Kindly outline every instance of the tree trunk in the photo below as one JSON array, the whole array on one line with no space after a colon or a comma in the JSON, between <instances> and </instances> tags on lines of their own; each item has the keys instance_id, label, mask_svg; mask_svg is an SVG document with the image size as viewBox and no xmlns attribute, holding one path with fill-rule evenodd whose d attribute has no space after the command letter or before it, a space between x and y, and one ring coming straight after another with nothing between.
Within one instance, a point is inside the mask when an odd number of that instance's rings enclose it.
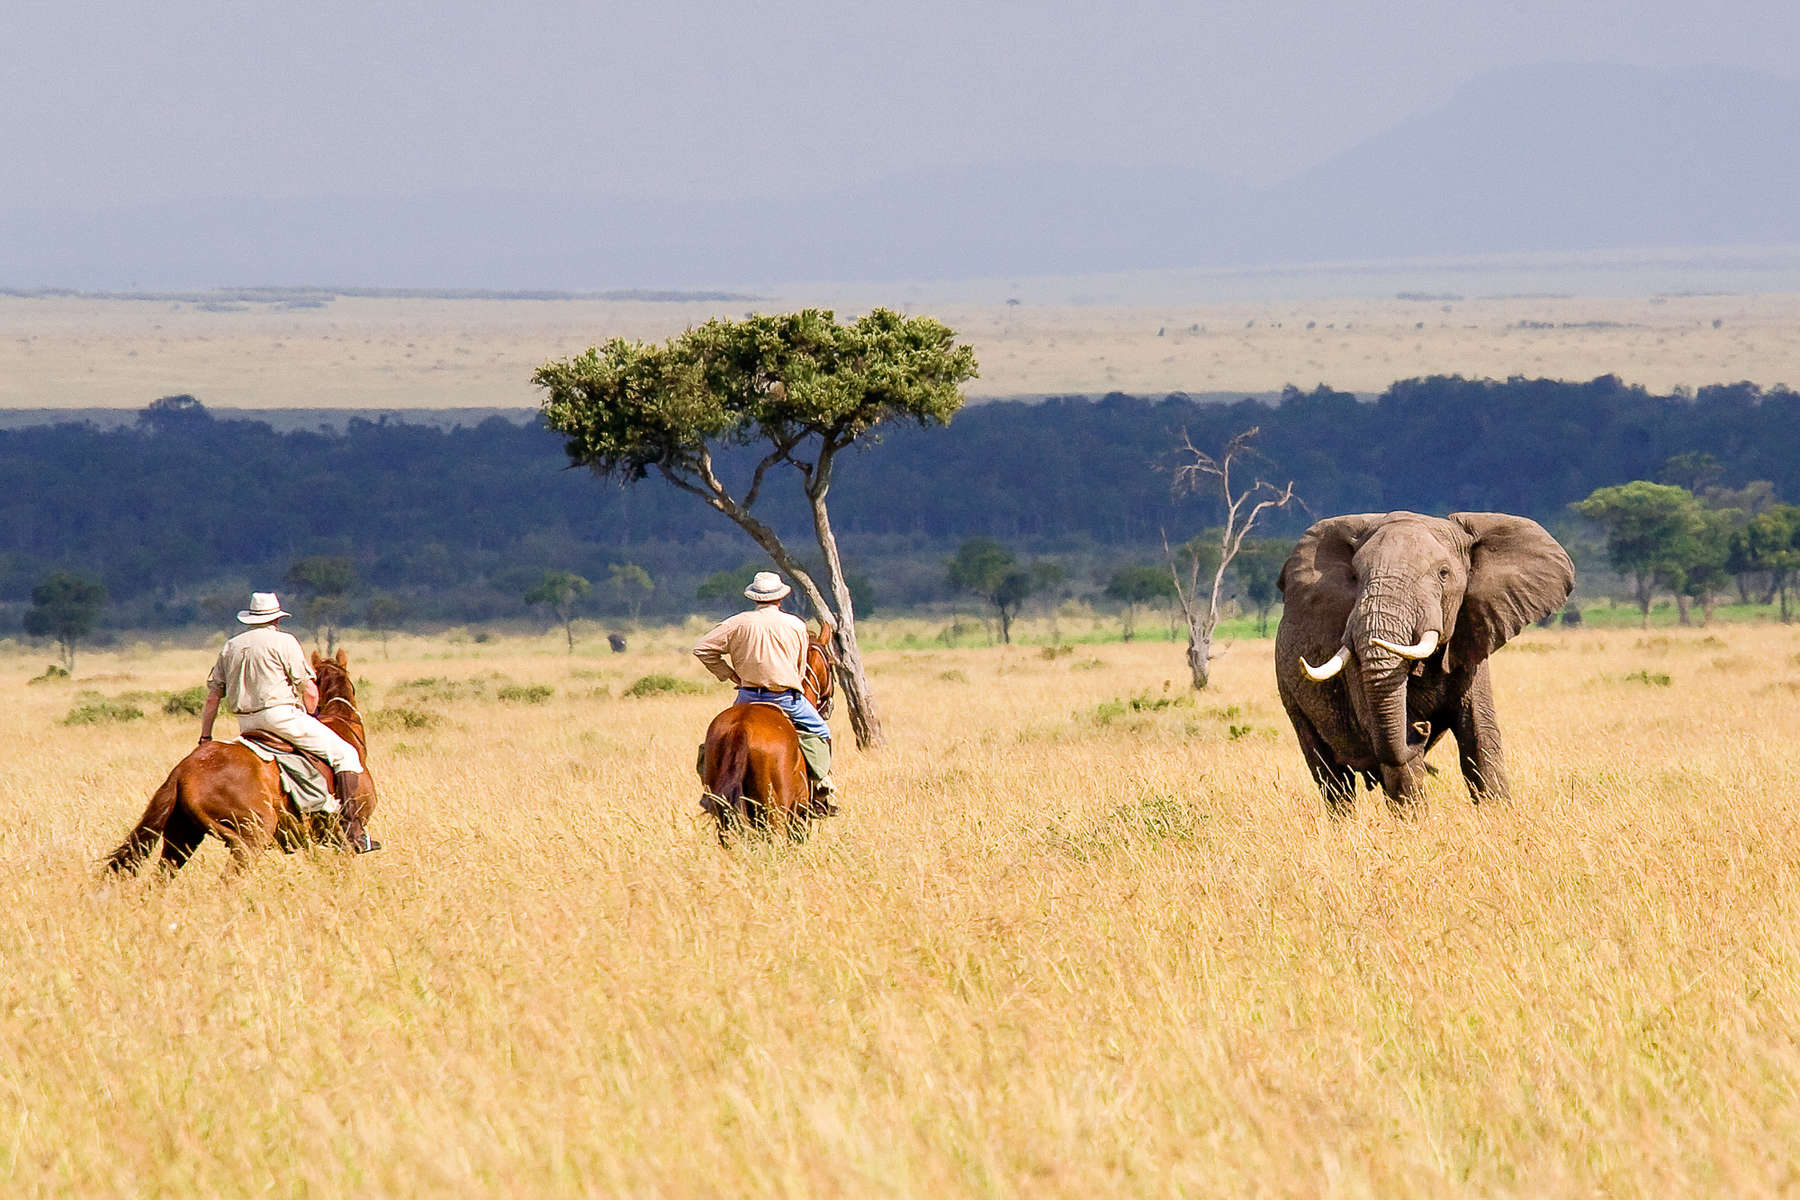
<instances>
[{"instance_id":1,"label":"tree trunk","mask_svg":"<svg viewBox=\"0 0 1800 1200\"><path fill-rule=\"evenodd\" d=\"M1008 608L1003 605L997 605L1001 632L1001 642L1010 646L1010 629L1012 618Z\"/></svg>"},{"instance_id":2,"label":"tree trunk","mask_svg":"<svg viewBox=\"0 0 1800 1200\"><path fill-rule=\"evenodd\" d=\"M709 461L701 463L702 487L686 480L666 465L658 468L675 487L697 495L744 530L798 586L816 613L833 623L838 662L837 677L860 749L878 748L885 740L856 639L854 610L825 503L834 449L826 448L808 476L806 491L811 503L815 527L835 604L828 602L816 582L773 531L730 496L712 473Z\"/></svg>"},{"instance_id":3,"label":"tree trunk","mask_svg":"<svg viewBox=\"0 0 1800 1200\"><path fill-rule=\"evenodd\" d=\"M1197 623L1190 621L1188 625L1188 645L1186 654L1194 690L1205 690L1210 680L1210 661L1212 650L1212 630L1203 628L1204 622Z\"/></svg>"},{"instance_id":4,"label":"tree trunk","mask_svg":"<svg viewBox=\"0 0 1800 1200\"><path fill-rule=\"evenodd\" d=\"M858 748L865 750L880 748L885 739L873 695L857 644L853 601L846 579L826 504L835 449L828 447L821 452L807 487L817 538L836 605L835 638L839 658L838 677Z\"/></svg>"},{"instance_id":5,"label":"tree trunk","mask_svg":"<svg viewBox=\"0 0 1800 1200\"><path fill-rule=\"evenodd\" d=\"M1675 597L1678 610L1678 624L1684 627L1692 625L1691 614L1691 598L1684 593L1676 592Z\"/></svg>"}]
</instances>

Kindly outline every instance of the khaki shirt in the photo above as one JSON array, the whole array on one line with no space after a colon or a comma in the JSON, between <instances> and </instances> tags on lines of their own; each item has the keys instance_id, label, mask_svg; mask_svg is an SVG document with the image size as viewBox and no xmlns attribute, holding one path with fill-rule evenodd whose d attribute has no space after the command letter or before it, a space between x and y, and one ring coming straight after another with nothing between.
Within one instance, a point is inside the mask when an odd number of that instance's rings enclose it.
<instances>
[{"instance_id":1,"label":"khaki shirt","mask_svg":"<svg viewBox=\"0 0 1800 1200\"><path fill-rule=\"evenodd\" d=\"M238 634L226 643L208 676L208 691L223 691L227 707L234 713L249 713L280 705L303 705L304 684L315 677L297 640L291 635L271 626L259 626Z\"/></svg>"},{"instance_id":2,"label":"khaki shirt","mask_svg":"<svg viewBox=\"0 0 1800 1200\"><path fill-rule=\"evenodd\" d=\"M808 634L804 622L770 604L731 617L711 631L694 648L693 653L717 679L730 681L733 668L745 686L777 690L800 691ZM729 668L721 661L726 655L731 659Z\"/></svg>"}]
</instances>

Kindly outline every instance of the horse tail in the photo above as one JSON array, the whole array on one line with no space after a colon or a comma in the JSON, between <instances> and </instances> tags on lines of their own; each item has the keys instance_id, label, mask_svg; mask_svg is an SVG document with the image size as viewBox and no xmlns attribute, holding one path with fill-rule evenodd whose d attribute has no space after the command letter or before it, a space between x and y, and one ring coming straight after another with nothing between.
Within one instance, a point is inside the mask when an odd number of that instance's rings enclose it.
<instances>
[{"instance_id":1,"label":"horse tail","mask_svg":"<svg viewBox=\"0 0 1800 1200\"><path fill-rule=\"evenodd\" d=\"M178 763L151 798L139 822L123 842L105 861L105 866L113 872L135 872L160 839L179 799L179 788L182 763Z\"/></svg>"},{"instance_id":2,"label":"horse tail","mask_svg":"<svg viewBox=\"0 0 1800 1200\"><path fill-rule=\"evenodd\" d=\"M740 730L736 736L726 737L718 748L717 765L713 781L713 794L741 816L748 817L745 789L750 763L749 741Z\"/></svg>"}]
</instances>

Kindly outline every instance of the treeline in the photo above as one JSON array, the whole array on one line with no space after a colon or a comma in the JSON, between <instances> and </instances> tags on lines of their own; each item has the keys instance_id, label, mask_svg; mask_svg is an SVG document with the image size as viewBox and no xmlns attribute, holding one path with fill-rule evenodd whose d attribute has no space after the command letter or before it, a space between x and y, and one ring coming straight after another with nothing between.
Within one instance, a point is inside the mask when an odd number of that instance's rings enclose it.
<instances>
[{"instance_id":1,"label":"treeline","mask_svg":"<svg viewBox=\"0 0 1800 1200\"><path fill-rule=\"evenodd\" d=\"M1435 377L1398 382L1371 402L1329 389L1287 390L1277 402L1200 403L1182 395L989 403L965 409L947 429L896 431L841 463L832 497L833 522L879 605L894 608L950 598L943 562L968 537L985 536L1081 565L1101 588L1117 566L1159 560L1162 533L1179 543L1219 518L1202 500L1172 497L1167 466L1184 430L1197 446L1216 446L1253 424L1272 479L1293 479L1308 508L1269 533L1290 536L1313 515L1394 509L1518 511L1573 533L1570 505L1604 486L1657 477L1671 458L1710 455L1719 489L1766 481L1772 498L1800 496L1800 396L1739 383L1662 396L1604 377L1587 383ZM690 611L703 578L756 556L725 519L653 479L622 490L568 469L559 438L538 426L495 418L461 429L353 419L342 432L279 432L258 421L216 419L190 397L169 397L146 408L135 426L108 431L73 423L0 431L0 622L16 629L33 587L52 569L79 571L107 587L113 623L146 626L227 619L247 587L279 580L298 558L333 555L353 564L358 598L384 593L417 619L467 621L523 615L525 592L553 568L603 581L615 565L642 566L655 587L632 601L653 615ZM805 513L777 502L768 514L777 529L804 529ZM726 472L748 472L750 462L726 455ZM605 587L590 602L604 610Z\"/></svg>"},{"instance_id":2,"label":"treeline","mask_svg":"<svg viewBox=\"0 0 1800 1200\"><path fill-rule=\"evenodd\" d=\"M1708 621L1718 601L1731 595L1744 604L1778 605L1782 622L1793 619L1792 593L1800 564L1800 506L1778 502L1768 481L1755 481L1741 488L1721 487L1714 481L1723 471L1717 460L1707 454L1684 454L1665 463L1662 478L1693 480L1693 487L1642 480L1600 488L1572 507L1604 530L1609 564L1628 584L1646 625L1656 596L1666 593L1676 601L1680 624L1690 624L1695 606Z\"/></svg>"}]
</instances>

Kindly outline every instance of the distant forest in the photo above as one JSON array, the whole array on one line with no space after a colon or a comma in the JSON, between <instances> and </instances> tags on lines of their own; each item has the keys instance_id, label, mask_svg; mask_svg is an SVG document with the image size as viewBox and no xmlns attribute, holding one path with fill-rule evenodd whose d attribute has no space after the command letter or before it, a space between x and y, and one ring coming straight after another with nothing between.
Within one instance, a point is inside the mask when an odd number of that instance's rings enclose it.
<instances>
[{"instance_id":1,"label":"distant forest","mask_svg":"<svg viewBox=\"0 0 1800 1200\"><path fill-rule=\"evenodd\" d=\"M417 621L475 621L524 616L524 595L546 570L574 571L595 581L591 615L627 609L601 586L611 565L638 564L654 589L628 602L655 616L705 610L695 592L707 575L756 563L757 551L723 518L653 478L624 489L568 468L559 438L541 427L495 418L457 429L354 419L340 432L279 432L258 421L217 419L189 397L168 397L145 409L134 426L109 430L73 423L0 431L0 627L15 632L35 582L57 568L97 577L111 594L108 625L150 628L226 620L249 588L277 587L294 560L319 554L349 559L355 580L348 610L378 594ZM1800 497L1800 394L1739 383L1659 396L1607 376L1586 383L1434 377L1399 381L1372 402L1329 389L1287 390L1277 402L1200 403L1183 395L986 403L964 409L947 429L898 429L843 462L831 500L835 526L878 611L951 599L944 563L964 539L985 535L1032 556L1063 556L1097 592L1104 571L1160 559L1160 536L1185 541L1220 515L1200 499L1172 499L1167 464L1184 431L1202 449L1256 425L1269 479L1294 482L1312 516L1406 508L1424 511L1495 510L1526 514L1593 546L1568 506L1605 485L1654 477L1679 455L1711 456L1721 487L1767 479L1781 498ZM800 505L771 494L772 524L797 533L805 527ZM1300 512L1269 532L1292 535L1311 518Z\"/></svg>"}]
</instances>

